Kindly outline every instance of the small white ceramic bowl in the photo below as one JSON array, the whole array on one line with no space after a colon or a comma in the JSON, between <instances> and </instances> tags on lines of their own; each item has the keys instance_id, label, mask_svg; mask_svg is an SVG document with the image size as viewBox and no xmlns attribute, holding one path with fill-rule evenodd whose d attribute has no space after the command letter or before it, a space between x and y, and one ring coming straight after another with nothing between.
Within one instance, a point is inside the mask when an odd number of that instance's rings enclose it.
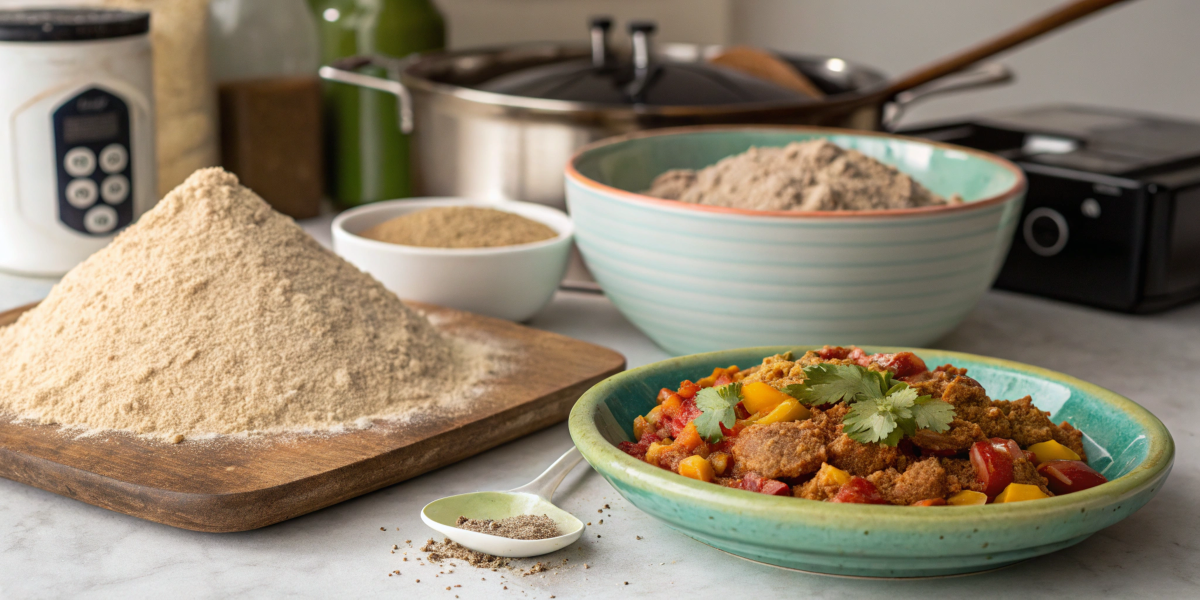
<instances>
[{"instance_id":1,"label":"small white ceramic bowl","mask_svg":"<svg viewBox=\"0 0 1200 600\"><path fill-rule=\"evenodd\" d=\"M515 321L528 320L548 303L563 278L568 262L574 229L571 219L563 212L544 205L513 201L488 201L457 198L414 198L373 203L346 211L333 220L332 233L334 251L360 269L370 274L403 299L429 303ZM473 206L491 208L519 215L543 223L558 233L556 238L522 245L486 248L433 248L392 244L360 237L362 231L396 217L428 208L447 206Z\"/></svg>"}]
</instances>

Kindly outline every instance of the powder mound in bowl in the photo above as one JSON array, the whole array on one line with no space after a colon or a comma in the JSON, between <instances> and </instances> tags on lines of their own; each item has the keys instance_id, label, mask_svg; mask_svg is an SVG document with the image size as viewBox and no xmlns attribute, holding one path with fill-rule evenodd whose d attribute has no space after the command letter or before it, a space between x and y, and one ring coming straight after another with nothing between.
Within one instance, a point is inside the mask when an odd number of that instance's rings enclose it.
<instances>
[{"instance_id":1,"label":"powder mound in bowl","mask_svg":"<svg viewBox=\"0 0 1200 600\"><path fill-rule=\"evenodd\" d=\"M401 245L444 248L478 248L508 246L537 242L557 237L558 233L547 225L516 214L490 208L463 206L447 206L430 208L399 216L365 230L358 235L374 240Z\"/></svg>"},{"instance_id":2,"label":"powder mound in bowl","mask_svg":"<svg viewBox=\"0 0 1200 600\"><path fill-rule=\"evenodd\" d=\"M558 537L560 533L556 523L546 515L519 515L494 521L490 520L470 519L461 515L456 522L456 526L461 529L518 540L538 540Z\"/></svg>"},{"instance_id":3,"label":"powder mound in bowl","mask_svg":"<svg viewBox=\"0 0 1200 600\"><path fill-rule=\"evenodd\" d=\"M379 283L323 247L288 218L276 212L229 173L217 168L197 171L109 245L69 272L38 307L22 315L14 325L0 329L0 410L38 421L94 430L125 430L177 441L202 435L323 430L369 424L368 418L402 417L446 402L488 370L482 353L442 334Z\"/></svg>"},{"instance_id":4,"label":"powder mound in bowl","mask_svg":"<svg viewBox=\"0 0 1200 600\"><path fill-rule=\"evenodd\" d=\"M764 211L828 211L898 209L940 205L961 202L957 195L947 200L935 194L904 173L855 150L842 148L825 139L791 143L783 147L754 147L741 154L729 157L701 170L672 170L658 175L645 195L697 204Z\"/></svg>"}]
</instances>

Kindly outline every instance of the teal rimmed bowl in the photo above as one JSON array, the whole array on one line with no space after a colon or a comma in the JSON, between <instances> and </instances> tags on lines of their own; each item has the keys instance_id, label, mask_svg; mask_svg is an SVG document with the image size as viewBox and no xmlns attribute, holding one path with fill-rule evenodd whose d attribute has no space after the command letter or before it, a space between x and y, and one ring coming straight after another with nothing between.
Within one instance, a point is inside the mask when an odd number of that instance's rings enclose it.
<instances>
[{"instance_id":1,"label":"teal rimmed bowl","mask_svg":"<svg viewBox=\"0 0 1200 600\"><path fill-rule=\"evenodd\" d=\"M708 126L653 130L605 140L579 150L566 167L566 199L576 227L576 243L601 288L625 316L662 348L677 355L764 344L818 341L834 344L923 346L956 328L990 287L1006 257L1021 210L1027 180L1010 161L976 150L888 134L812 127ZM900 210L773 212L698 205L640 195L657 175L674 168L700 169L753 147L770 147L822 137L891 165L943 196L962 195L964 204Z\"/></svg>"},{"instance_id":2,"label":"teal rimmed bowl","mask_svg":"<svg viewBox=\"0 0 1200 600\"><path fill-rule=\"evenodd\" d=\"M949 575L989 570L1074 545L1137 511L1160 489L1172 466L1175 443L1161 422L1138 404L1113 392L1066 375L1020 363L949 351L912 349L930 365L950 363L964 368L985 386L991 398L1014 399L1028 395L1057 422L1066 420L1083 431L1090 464L1111 480L1106 484L1070 495L1013 504L974 506L914 507L837 504L757 494L692 480L634 459L617 449L617 442L631 440L633 419L653 407L658 389L676 387L681 380L700 378L719 366L758 364L763 357L789 350L799 354L813 347L781 346L720 351L674 358L627 371L597 384L578 401L569 418L570 435L587 461L635 506L701 542L745 558L778 566L828 574L876 577L917 577ZM897 352L902 348L864 347L869 352Z\"/></svg>"}]
</instances>

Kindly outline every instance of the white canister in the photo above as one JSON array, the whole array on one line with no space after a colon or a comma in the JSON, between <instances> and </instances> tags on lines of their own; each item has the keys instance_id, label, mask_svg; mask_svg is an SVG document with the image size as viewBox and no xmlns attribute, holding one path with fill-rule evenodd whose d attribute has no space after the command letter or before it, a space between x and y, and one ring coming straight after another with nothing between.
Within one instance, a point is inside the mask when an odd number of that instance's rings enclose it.
<instances>
[{"instance_id":1,"label":"white canister","mask_svg":"<svg viewBox=\"0 0 1200 600\"><path fill-rule=\"evenodd\" d=\"M153 127L152 54L148 35L150 22L148 13L106 10L32 9L0 11L0 108L0 269L24 274L61 275L98 250L155 203L157 198Z\"/></svg>"}]
</instances>

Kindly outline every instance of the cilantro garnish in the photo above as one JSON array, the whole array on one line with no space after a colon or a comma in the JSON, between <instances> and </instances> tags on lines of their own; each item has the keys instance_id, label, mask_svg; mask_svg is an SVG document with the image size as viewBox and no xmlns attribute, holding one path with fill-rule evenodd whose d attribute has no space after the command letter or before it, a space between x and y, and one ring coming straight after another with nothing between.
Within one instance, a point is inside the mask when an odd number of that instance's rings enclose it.
<instances>
[{"instance_id":1,"label":"cilantro garnish","mask_svg":"<svg viewBox=\"0 0 1200 600\"><path fill-rule=\"evenodd\" d=\"M699 435L710 443L716 443L724 439L720 424L732 429L736 421L736 406L741 400L740 392L741 388L741 383L732 383L718 387L711 387L700 390L695 397L696 406L702 411L701 415L693 420Z\"/></svg>"},{"instance_id":2,"label":"cilantro garnish","mask_svg":"<svg viewBox=\"0 0 1200 600\"><path fill-rule=\"evenodd\" d=\"M894 381L890 372L872 371L858 365L836 365L824 363L804 368L805 382L789 385L784 391L807 405L833 404L844 401L851 408L843 420L843 432L853 440L863 443L875 442L895 447L903 437L913 435L919 429L929 429L940 433L946 431L955 416L954 408L948 403L926 396L918 396L916 390L904 383Z\"/></svg>"}]
</instances>

